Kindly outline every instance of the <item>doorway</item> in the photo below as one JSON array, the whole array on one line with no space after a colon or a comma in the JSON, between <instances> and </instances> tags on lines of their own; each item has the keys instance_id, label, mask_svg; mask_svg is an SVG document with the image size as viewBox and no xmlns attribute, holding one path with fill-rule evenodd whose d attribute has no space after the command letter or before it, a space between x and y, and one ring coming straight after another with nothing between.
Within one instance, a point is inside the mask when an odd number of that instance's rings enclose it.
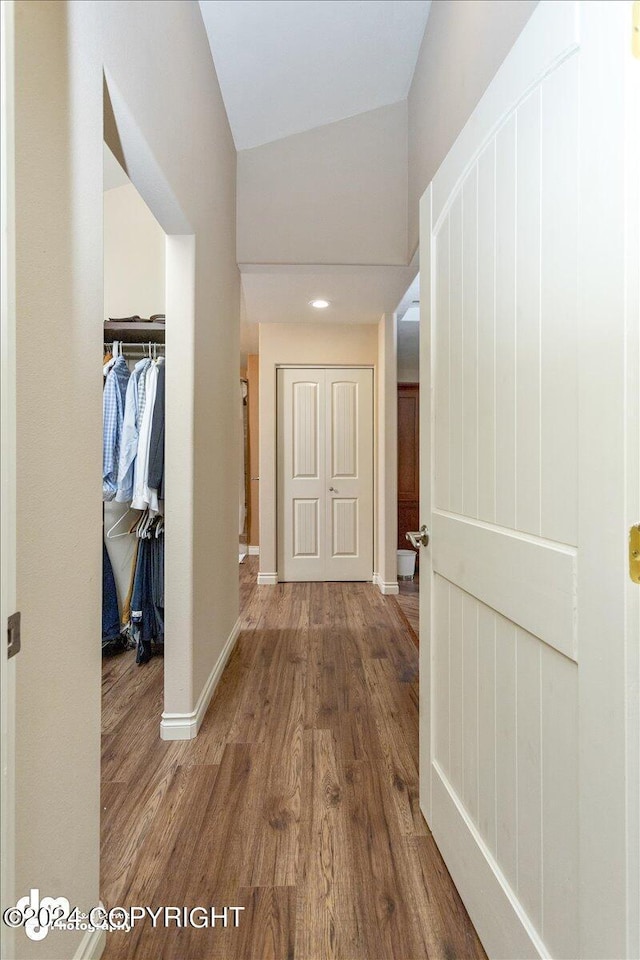
<instances>
[{"instance_id":1,"label":"doorway","mask_svg":"<svg viewBox=\"0 0 640 960\"><path fill-rule=\"evenodd\" d=\"M141 811L127 806L131 791L120 789L130 731L147 729L159 741L158 723L163 703L164 673L164 538L165 308L165 233L113 154L104 144L104 274L103 517L102 672L102 819L101 896L112 905L127 846L132 844L144 823Z\"/></svg>"},{"instance_id":2,"label":"doorway","mask_svg":"<svg viewBox=\"0 0 640 960\"><path fill-rule=\"evenodd\" d=\"M398 505L398 602L409 623L417 643L419 636L419 553L407 539L407 532L419 530L419 382L404 383L398 382L397 391L397 429L398 475L397 487Z\"/></svg>"},{"instance_id":3,"label":"doorway","mask_svg":"<svg viewBox=\"0 0 640 960\"><path fill-rule=\"evenodd\" d=\"M420 370L419 359L420 337L420 280L418 275L408 289L396 312L397 334L397 514L398 592L397 601L417 644L419 639L419 552L407 538L408 532L420 530L420 474L419 451L420 425Z\"/></svg>"},{"instance_id":4,"label":"doorway","mask_svg":"<svg viewBox=\"0 0 640 960\"><path fill-rule=\"evenodd\" d=\"M280 581L371 581L373 573L373 370L369 368L306 368L279 368L277 376L277 449L278 481L277 485L278 575Z\"/></svg>"}]
</instances>

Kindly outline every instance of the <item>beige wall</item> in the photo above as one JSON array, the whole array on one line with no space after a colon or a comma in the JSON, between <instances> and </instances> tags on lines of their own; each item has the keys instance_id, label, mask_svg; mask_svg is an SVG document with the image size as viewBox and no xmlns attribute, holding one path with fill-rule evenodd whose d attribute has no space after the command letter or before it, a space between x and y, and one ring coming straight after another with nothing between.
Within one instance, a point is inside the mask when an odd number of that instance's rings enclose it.
<instances>
[{"instance_id":1,"label":"beige wall","mask_svg":"<svg viewBox=\"0 0 640 960\"><path fill-rule=\"evenodd\" d=\"M408 254L412 255L418 244L418 207L420 199L447 153L537 4L534 0L433 0L408 99L408 119L409 195L408 216L409 221Z\"/></svg>"},{"instance_id":2,"label":"beige wall","mask_svg":"<svg viewBox=\"0 0 640 960\"><path fill-rule=\"evenodd\" d=\"M238 153L238 263L371 264L401 264L406 262L407 116L406 102L401 102Z\"/></svg>"},{"instance_id":3,"label":"beige wall","mask_svg":"<svg viewBox=\"0 0 640 960\"><path fill-rule=\"evenodd\" d=\"M276 369L278 364L353 365L376 365L378 357L378 328L374 325L295 324L260 324L260 349L259 353L260 395L259 423L260 431L260 573L272 574L277 572L276 531Z\"/></svg>"},{"instance_id":4,"label":"beige wall","mask_svg":"<svg viewBox=\"0 0 640 960\"><path fill-rule=\"evenodd\" d=\"M104 318L138 315L148 319L152 314L165 312L165 237L164 232L132 184L126 184L104 192Z\"/></svg>"},{"instance_id":5,"label":"beige wall","mask_svg":"<svg viewBox=\"0 0 640 960\"><path fill-rule=\"evenodd\" d=\"M177 0L87 3L20 0L16 5L16 141L18 460L18 602L23 615L23 647L17 662L17 889L21 896L36 886L46 895L65 896L83 910L99 899L99 815L101 547L102 517L100 494L101 445L102 251L103 68L109 80L129 176L169 237L167 247L167 636L174 638L165 661L169 710L190 712L237 618L237 474L227 464L237 462L238 275L235 260L235 153L198 5ZM75 953L82 934L57 932L36 943L19 934L16 956L65 960ZM65 349L52 348L61 336Z\"/></svg>"}]
</instances>

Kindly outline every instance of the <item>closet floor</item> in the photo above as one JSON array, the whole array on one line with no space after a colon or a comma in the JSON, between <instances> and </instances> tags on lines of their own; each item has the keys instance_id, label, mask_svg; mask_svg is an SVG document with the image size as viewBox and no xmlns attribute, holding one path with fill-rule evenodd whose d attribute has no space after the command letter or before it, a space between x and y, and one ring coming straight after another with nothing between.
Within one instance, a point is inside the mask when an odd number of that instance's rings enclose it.
<instances>
[{"instance_id":1,"label":"closet floor","mask_svg":"<svg viewBox=\"0 0 640 960\"><path fill-rule=\"evenodd\" d=\"M398 604L369 584L292 584L256 588L257 559L249 557L241 567L242 631L196 741L164 743L157 736L162 702L162 660L137 668L130 653L104 662L104 709L101 896L106 906L244 907L238 929L153 928L149 919L127 932L109 933L104 960L281 960L400 960L484 958L485 954L418 807L418 715L417 650Z\"/></svg>"}]
</instances>

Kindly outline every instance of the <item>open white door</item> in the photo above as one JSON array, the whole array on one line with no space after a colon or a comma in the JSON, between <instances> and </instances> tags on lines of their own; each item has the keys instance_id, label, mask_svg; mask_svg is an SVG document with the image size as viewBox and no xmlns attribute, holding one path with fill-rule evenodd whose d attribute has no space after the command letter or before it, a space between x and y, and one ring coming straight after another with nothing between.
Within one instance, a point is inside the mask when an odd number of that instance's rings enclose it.
<instances>
[{"instance_id":1,"label":"open white door","mask_svg":"<svg viewBox=\"0 0 640 960\"><path fill-rule=\"evenodd\" d=\"M278 573L280 581L371 581L373 561L373 371L369 368L283 368L278 371Z\"/></svg>"},{"instance_id":2,"label":"open white door","mask_svg":"<svg viewBox=\"0 0 640 960\"><path fill-rule=\"evenodd\" d=\"M637 740L628 717L637 717L638 600L629 586L627 546L630 504L638 492L638 153L640 61L632 57L632 3L542 1L433 180L421 203L421 517L432 537L421 558L421 804L435 838L490 957L626 958L638 956Z\"/></svg>"},{"instance_id":3,"label":"open white door","mask_svg":"<svg viewBox=\"0 0 640 960\"><path fill-rule=\"evenodd\" d=\"M8 2L1 5L1 96L0 165L1 184L0 369L0 461L1 475L0 498L0 654L0 850L0 913L15 903L14 876L15 856L15 660L9 657L7 642L7 620L16 610L16 426L15 335L15 273L14 262L15 240L14 197L14 3ZM0 920L0 958L10 960L15 956L14 931Z\"/></svg>"}]
</instances>

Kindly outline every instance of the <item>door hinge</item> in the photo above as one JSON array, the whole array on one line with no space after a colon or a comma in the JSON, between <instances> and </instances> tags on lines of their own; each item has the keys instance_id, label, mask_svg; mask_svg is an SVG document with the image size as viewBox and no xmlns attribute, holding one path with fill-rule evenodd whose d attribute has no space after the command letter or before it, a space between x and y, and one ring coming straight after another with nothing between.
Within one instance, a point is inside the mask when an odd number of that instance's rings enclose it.
<instances>
[{"instance_id":1,"label":"door hinge","mask_svg":"<svg viewBox=\"0 0 640 960\"><path fill-rule=\"evenodd\" d=\"M629 574L632 582L640 584L640 523L631 527L629 534Z\"/></svg>"},{"instance_id":2,"label":"door hinge","mask_svg":"<svg viewBox=\"0 0 640 960\"><path fill-rule=\"evenodd\" d=\"M21 645L21 616L20 612L16 612L8 617L7 626L7 657L10 658L14 656L20 651Z\"/></svg>"},{"instance_id":3,"label":"door hinge","mask_svg":"<svg viewBox=\"0 0 640 960\"><path fill-rule=\"evenodd\" d=\"M633 56L640 59L640 0L634 0L632 7L632 44L631 44Z\"/></svg>"}]
</instances>

